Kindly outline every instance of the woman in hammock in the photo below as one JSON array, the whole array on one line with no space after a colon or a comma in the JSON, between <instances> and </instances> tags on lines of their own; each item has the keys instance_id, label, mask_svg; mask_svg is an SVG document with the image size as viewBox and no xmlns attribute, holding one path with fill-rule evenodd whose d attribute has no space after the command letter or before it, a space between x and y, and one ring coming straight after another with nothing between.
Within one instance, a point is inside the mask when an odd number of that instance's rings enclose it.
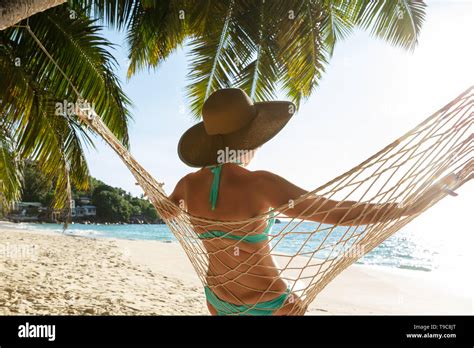
<instances>
[{"instance_id":1,"label":"woman in hammock","mask_svg":"<svg viewBox=\"0 0 474 348\"><path fill-rule=\"evenodd\" d=\"M178 153L181 160L191 167L201 167L198 171L188 174L179 181L170 198L178 206L192 216L216 221L239 221L258 216L263 218L249 225L223 224L204 225L195 219L191 221L209 256L209 264L205 292L210 314L259 315L283 315L305 311L298 296L290 291L288 285L280 276L278 268L271 254L267 236L273 221L265 217L270 209L289 204L307 192L279 176L267 171L249 171L245 167L250 161L254 151L278 133L292 117L296 107L291 103L279 101L254 103L241 89L223 89L213 93L204 103L202 111L203 121L192 127L181 137L178 147ZM314 196L284 210L284 215L328 224L347 225L361 225L394 219L416 213L425 207L440 186L436 186L410 207L401 208L395 204L357 204L351 201L341 202Z\"/></svg>"}]
</instances>

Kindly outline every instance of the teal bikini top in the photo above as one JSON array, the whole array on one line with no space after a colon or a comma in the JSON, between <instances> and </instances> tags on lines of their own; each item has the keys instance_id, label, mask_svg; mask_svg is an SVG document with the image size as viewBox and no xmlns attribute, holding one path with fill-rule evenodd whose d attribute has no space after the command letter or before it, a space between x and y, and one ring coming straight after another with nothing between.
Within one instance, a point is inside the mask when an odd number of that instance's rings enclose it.
<instances>
[{"instance_id":1,"label":"teal bikini top","mask_svg":"<svg viewBox=\"0 0 474 348\"><path fill-rule=\"evenodd\" d=\"M227 232L215 230L199 234L199 238L202 239L223 238L243 241L249 243L257 243L262 242L267 240L268 233L269 233L274 223L275 219L273 214L271 214L271 218L269 220L266 228L262 233L244 236L236 235ZM211 209L214 210L217 202L221 171L222 169L222 164L215 166L209 167L213 175L213 180L210 192L209 201L211 204Z\"/></svg>"}]
</instances>

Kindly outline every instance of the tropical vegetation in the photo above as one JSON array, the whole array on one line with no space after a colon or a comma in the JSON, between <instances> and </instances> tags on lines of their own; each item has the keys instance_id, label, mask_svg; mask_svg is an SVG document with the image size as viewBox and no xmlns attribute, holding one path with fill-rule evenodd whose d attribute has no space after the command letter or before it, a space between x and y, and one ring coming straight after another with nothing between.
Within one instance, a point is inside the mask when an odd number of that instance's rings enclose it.
<instances>
[{"instance_id":1,"label":"tropical vegetation","mask_svg":"<svg viewBox=\"0 0 474 348\"><path fill-rule=\"evenodd\" d=\"M151 223L159 222L159 216L151 203L142 197L135 197L120 188L110 186L101 181L91 177L89 186L87 190L82 190L72 186L72 199L76 202L76 206L80 205L81 200L88 199L88 204L96 206L96 217L87 217L94 222L125 223L140 221ZM55 177L51 178L40 171L36 163L28 161L24 167L23 188L20 200L24 202L38 202L47 207L52 205L54 199Z\"/></svg>"}]
</instances>

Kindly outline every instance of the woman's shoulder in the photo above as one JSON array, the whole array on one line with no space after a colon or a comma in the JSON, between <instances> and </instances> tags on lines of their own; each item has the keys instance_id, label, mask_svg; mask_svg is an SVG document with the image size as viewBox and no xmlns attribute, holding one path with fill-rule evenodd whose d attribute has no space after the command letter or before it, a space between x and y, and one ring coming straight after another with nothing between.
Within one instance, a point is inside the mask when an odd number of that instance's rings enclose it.
<instances>
[{"instance_id":1,"label":"woman's shoulder","mask_svg":"<svg viewBox=\"0 0 474 348\"><path fill-rule=\"evenodd\" d=\"M191 172L185 175L178 181L177 185L181 185L184 186L190 182L197 180L201 177L202 177L202 171L201 169L193 172Z\"/></svg>"},{"instance_id":2,"label":"woman's shoulder","mask_svg":"<svg viewBox=\"0 0 474 348\"><path fill-rule=\"evenodd\" d=\"M277 181L284 179L283 178L269 171L265 170L255 170L253 171L243 167L235 166L236 167L226 168L227 176L235 176L234 179L245 179L247 182L252 183L259 185L260 184L269 183ZM209 175L207 175L205 168L204 168L188 173L179 180L177 185L182 186L193 185L202 181L203 180L207 180Z\"/></svg>"},{"instance_id":3,"label":"woman's shoulder","mask_svg":"<svg viewBox=\"0 0 474 348\"><path fill-rule=\"evenodd\" d=\"M280 180L284 179L282 177L272 172L264 170L256 170L258 171L253 171L251 172L253 177L255 180L259 180L267 182L271 182Z\"/></svg>"}]
</instances>

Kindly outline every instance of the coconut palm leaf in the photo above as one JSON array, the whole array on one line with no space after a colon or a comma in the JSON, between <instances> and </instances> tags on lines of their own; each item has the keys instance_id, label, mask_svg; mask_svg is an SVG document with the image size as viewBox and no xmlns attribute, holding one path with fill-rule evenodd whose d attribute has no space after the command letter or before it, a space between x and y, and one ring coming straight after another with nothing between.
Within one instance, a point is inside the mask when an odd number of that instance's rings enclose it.
<instances>
[{"instance_id":1,"label":"coconut palm leaf","mask_svg":"<svg viewBox=\"0 0 474 348\"><path fill-rule=\"evenodd\" d=\"M319 16L320 22L320 28L326 49L331 57L332 56L336 43L348 37L355 25L353 19L348 14L347 1L339 1L325 0L321 3L322 7L322 15Z\"/></svg>"},{"instance_id":2,"label":"coconut palm leaf","mask_svg":"<svg viewBox=\"0 0 474 348\"><path fill-rule=\"evenodd\" d=\"M74 109L58 111L58 106L78 102L78 97L68 81L27 32L25 28L11 28L0 33L0 112L4 124L8 124L15 141L15 150L20 158L35 160L43 172L55 179L55 208L69 207L70 191L71 184L79 189L86 189L89 181L88 170L83 151L83 145L92 145L89 130L79 123L75 117ZM92 104L97 112L119 140L128 145L127 125L129 116L127 107L130 103L123 92L113 71L115 60L109 51L111 44L97 34L100 28L82 14L76 19L71 18L65 5L34 16L29 19L29 24L35 34L70 80L82 97Z\"/></svg>"},{"instance_id":3,"label":"coconut palm leaf","mask_svg":"<svg viewBox=\"0 0 474 348\"><path fill-rule=\"evenodd\" d=\"M145 67L155 67L188 38L190 47L190 71L188 76L190 83L187 87L187 94L192 114L198 118L202 104L207 96L214 90L230 86L243 88L257 100L274 98L275 90L280 83L289 98L298 104L312 93L317 86L337 42L347 37L355 27L364 29L392 44L408 49L415 47L423 19L426 5L420 0L373 1L367 0L274 0L270 1L260 0L202 0L198 4L194 1L112 1L109 7L104 5L102 0L87 1L104 18L119 18L118 13L127 13L131 20L123 20L128 27L128 39L131 62L128 76ZM184 20L178 17L179 10L185 12Z\"/></svg>"},{"instance_id":4,"label":"coconut palm leaf","mask_svg":"<svg viewBox=\"0 0 474 348\"><path fill-rule=\"evenodd\" d=\"M281 76L284 88L288 96L298 105L302 99L307 98L315 89L334 50L335 44L349 35L354 27L358 27L369 30L376 36L381 38L390 43L408 49L415 47L422 23L424 19L425 4L421 1L414 0L396 1L372 1L366 0L346 1L342 0L326 1L318 1L306 0L293 3L296 17L292 24L283 30L283 36L280 40L281 44L280 61L285 65ZM400 16L401 10L404 16Z\"/></svg>"},{"instance_id":5,"label":"coconut palm leaf","mask_svg":"<svg viewBox=\"0 0 474 348\"><path fill-rule=\"evenodd\" d=\"M274 16L282 8L278 2L268 2L262 0L253 2L248 5L249 13L259 13L258 21L254 21L254 16L248 15L242 18L239 22L239 26L240 32L237 32L234 40L238 42L240 37L249 39L241 43L248 49L249 54L243 58L242 66L235 74L235 81L234 85L246 91L251 98L257 101L270 100L275 98L275 92L280 76L280 65L277 58L279 48L277 40L278 30L278 26Z\"/></svg>"},{"instance_id":6,"label":"coconut palm leaf","mask_svg":"<svg viewBox=\"0 0 474 348\"><path fill-rule=\"evenodd\" d=\"M47 175L56 179L54 207L58 209L68 207L71 180L79 188L88 188L88 170L83 153L81 138L78 134L75 123L60 115L55 115L52 108L54 97L49 91L40 91L31 74L19 67L16 71L16 77L22 82L20 88L31 102L18 119L14 120L14 127L16 143L15 149L21 159L31 159L37 162L41 170ZM12 120L10 116L5 120Z\"/></svg>"},{"instance_id":7,"label":"coconut palm leaf","mask_svg":"<svg viewBox=\"0 0 474 348\"><path fill-rule=\"evenodd\" d=\"M200 25L205 34L195 37L190 44L191 49L189 55L192 59L190 63L190 71L188 75L190 83L187 87L187 95L192 113L196 118L200 118L200 111L204 100L215 90L231 86L236 72L237 72L242 61L246 61L250 54L249 48L240 42L235 40L238 27L238 19L246 14L245 8L238 6L235 0L228 0L224 1L214 2L214 6L208 10L213 14L205 17L206 22ZM236 52L235 47L239 47L242 51Z\"/></svg>"},{"instance_id":8,"label":"coconut palm leaf","mask_svg":"<svg viewBox=\"0 0 474 348\"><path fill-rule=\"evenodd\" d=\"M12 147L13 143L11 136L7 132L5 128L4 129L0 123L0 211L4 210L10 202L16 201L20 198L21 192L21 180L22 180L20 163L17 159Z\"/></svg>"},{"instance_id":9,"label":"coconut palm leaf","mask_svg":"<svg viewBox=\"0 0 474 348\"><path fill-rule=\"evenodd\" d=\"M363 29L368 29L373 35L382 39L393 45L402 47L403 49L413 50L417 43L418 38L425 15L426 4L420 0L373 1L365 0L355 0L348 3L346 11L349 17L355 24Z\"/></svg>"},{"instance_id":10,"label":"coconut palm leaf","mask_svg":"<svg viewBox=\"0 0 474 348\"><path fill-rule=\"evenodd\" d=\"M142 3L147 3L147 1L125 0L68 0L71 9L81 12L85 12L89 16L99 19L100 23L120 30L128 27L133 19L135 8Z\"/></svg>"},{"instance_id":11,"label":"coconut palm leaf","mask_svg":"<svg viewBox=\"0 0 474 348\"><path fill-rule=\"evenodd\" d=\"M152 5L147 6L139 2L135 6L133 14L133 18L128 29L127 38L129 49L129 55L130 63L127 74L129 78L138 71L144 67L155 68L182 44L188 34L188 26L187 1L179 0L164 0Z\"/></svg>"},{"instance_id":12,"label":"coconut palm leaf","mask_svg":"<svg viewBox=\"0 0 474 348\"><path fill-rule=\"evenodd\" d=\"M90 16L97 18L101 24L105 24L118 29L127 31L127 39L130 63L127 74L129 78L134 74L144 68L156 68L160 62L166 59L175 49L181 45L188 34L188 24L192 14L196 15L196 8L200 8L195 2L187 0L138 1L128 0L114 0L110 1L98 0L88 0L84 1L70 0L69 2L72 7L84 11Z\"/></svg>"},{"instance_id":13,"label":"coconut palm leaf","mask_svg":"<svg viewBox=\"0 0 474 348\"><path fill-rule=\"evenodd\" d=\"M317 85L324 71L324 66L328 61L328 57L332 49L327 47L323 34L322 26L323 20L326 16L325 11L326 9L322 3L311 1L302 1L299 6L294 9L295 17L291 22L290 26L283 32L280 40L282 43L278 58L283 65L283 69L281 77L284 89L292 101L298 106L302 99L309 97ZM332 31L338 31L333 27Z\"/></svg>"},{"instance_id":14,"label":"coconut palm leaf","mask_svg":"<svg viewBox=\"0 0 474 348\"><path fill-rule=\"evenodd\" d=\"M243 88L257 100L273 99L276 86L280 83L290 99L298 105L304 99L310 96L317 86L337 42L347 37L356 26L368 30L392 44L401 46L409 49L415 47L423 19L426 5L422 1L406 0L394 5L387 1L371 1L367 0L351 1L338 0L256 1L249 2L236 0L224 3L229 7L218 9L204 7L203 22L207 18L214 18L219 27L215 32L197 20L193 20L190 26L201 25L200 30L211 35L193 37L190 43L192 49L189 55L192 59L189 77L191 82L188 88L188 96L193 114L198 117L201 106L207 96L216 89L231 86ZM399 20L400 8L406 15Z\"/></svg>"}]
</instances>

